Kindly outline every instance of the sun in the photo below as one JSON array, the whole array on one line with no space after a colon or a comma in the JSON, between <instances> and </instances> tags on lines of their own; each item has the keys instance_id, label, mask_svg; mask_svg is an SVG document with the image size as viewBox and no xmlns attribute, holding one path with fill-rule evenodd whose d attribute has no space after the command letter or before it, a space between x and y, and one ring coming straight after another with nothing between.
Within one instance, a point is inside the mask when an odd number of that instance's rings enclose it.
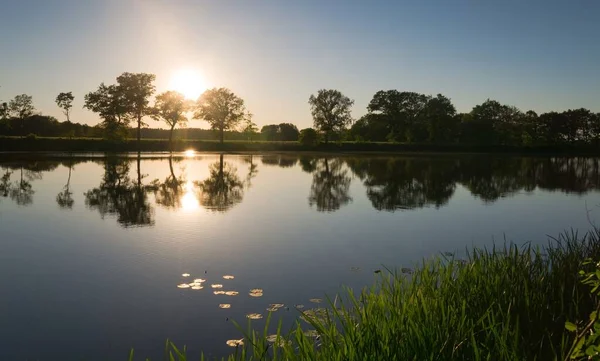
<instances>
[{"instance_id":1,"label":"sun","mask_svg":"<svg viewBox=\"0 0 600 361\"><path fill-rule=\"evenodd\" d=\"M200 72L194 69L181 69L172 73L168 86L169 90L173 90L181 93L188 99L196 100L208 87L206 80Z\"/></svg>"}]
</instances>

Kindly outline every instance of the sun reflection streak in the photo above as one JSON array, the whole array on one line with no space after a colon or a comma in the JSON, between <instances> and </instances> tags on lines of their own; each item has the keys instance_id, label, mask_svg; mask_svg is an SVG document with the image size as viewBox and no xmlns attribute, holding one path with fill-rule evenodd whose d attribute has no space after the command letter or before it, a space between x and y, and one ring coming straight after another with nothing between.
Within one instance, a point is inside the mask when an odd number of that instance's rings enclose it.
<instances>
[{"instance_id":1,"label":"sun reflection streak","mask_svg":"<svg viewBox=\"0 0 600 361\"><path fill-rule=\"evenodd\" d=\"M184 187L184 193L181 198L181 202L182 210L187 211L193 211L199 209L199 203L197 198L194 192L194 186L192 181L187 181Z\"/></svg>"}]
</instances>

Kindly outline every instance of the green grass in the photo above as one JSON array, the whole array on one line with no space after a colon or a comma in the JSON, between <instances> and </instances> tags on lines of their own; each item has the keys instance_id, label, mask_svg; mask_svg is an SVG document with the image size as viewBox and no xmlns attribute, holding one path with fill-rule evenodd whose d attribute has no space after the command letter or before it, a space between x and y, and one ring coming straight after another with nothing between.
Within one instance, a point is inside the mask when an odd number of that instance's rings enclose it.
<instances>
[{"instance_id":1,"label":"green grass","mask_svg":"<svg viewBox=\"0 0 600 361\"><path fill-rule=\"evenodd\" d=\"M465 260L457 260L448 255L425 261L413 271L395 272L383 272L377 284L356 294L351 289L321 310L304 313L309 323L300 320L292 333L282 334L280 324L277 340L268 340L266 331L260 332L249 329L240 335L245 345L234 348L227 360L443 360L564 360L574 338L565 328L565 321L585 321L598 304L597 296L589 291L589 287L581 283L578 273L585 258L600 259L600 230L594 230L584 235L567 232L543 249L511 245L492 249L474 249ZM170 360L187 360L185 348L180 349L167 342L167 352ZM313 328L319 335L318 339L303 332ZM134 360L136 355L132 352L130 360Z\"/></svg>"}]
</instances>

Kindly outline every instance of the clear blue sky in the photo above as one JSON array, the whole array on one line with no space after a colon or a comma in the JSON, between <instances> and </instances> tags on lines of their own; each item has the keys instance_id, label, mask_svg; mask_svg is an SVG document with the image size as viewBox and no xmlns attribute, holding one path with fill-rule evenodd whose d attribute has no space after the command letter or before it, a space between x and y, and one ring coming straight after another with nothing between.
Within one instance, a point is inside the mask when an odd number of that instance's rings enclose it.
<instances>
[{"instance_id":1,"label":"clear blue sky","mask_svg":"<svg viewBox=\"0 0 600 361\"><path fill-rule=\"evenodd\" d=\"M354 117L361 116L374 92L383 89L395 89L433 94L441 93L451 98L459 111L466 111L489 98L527 110L544 111L583 107L600 112L600 0L388 0L237 0L21 0L4 2L0 11L0 99L5 101L20 93L32 94L37 110L63 119L53 101L60 91L72 91L76 97L72 120L90 124L99 122L96 115L82 108L84 94L97 88L100 82L112 83L122 71L156 73L158 91L165 91L172 71L182 68L198 68L212 86L226 86L244 98L258 125L287 121L304 128L312 124L307 101L310 94L321 88L336 88L355 100ZM206 127L205 123L195 122L189 125ZM151 127L160 125L150 120Z\"/></svg>"}]
</instances>

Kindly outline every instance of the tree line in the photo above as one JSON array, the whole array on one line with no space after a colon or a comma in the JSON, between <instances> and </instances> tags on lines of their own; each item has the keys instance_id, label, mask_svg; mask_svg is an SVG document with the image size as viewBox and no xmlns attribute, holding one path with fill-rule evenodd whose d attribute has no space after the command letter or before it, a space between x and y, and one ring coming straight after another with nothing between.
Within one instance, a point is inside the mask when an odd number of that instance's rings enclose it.
<instances>
[{"instance_id":1,"label":"tree line","mask_svg":"<svg viewBox=\"0 0 600 361\"><path fill-rule=\"evenodd\" d=\"M116 140L132 137L140 141L144 134L152 133L158 137L172 139L186 133L177 131L185 128L190 119L205 120L221 143L226 139L280 141L298 141L307 145L333 141L354 141L445 144L475 144L514 146L582 145L597 145L600 141L600 114L584 108L538 114L532 110L526 111L489 99L477 105L469 113L458 113L449 98L441 94L435 96L398 90L383 90L376 92L367 107L367 113L355 121L350 114L355 102L336 89L322 89L309 96L308 102L313 120L313 127L300 130L291 123L265 125L259 132L243 100L228 88L207 89L197 100L192 101L175 91L168 91L155 95L155 74L126 72L117 77L115 84L100 84L98 88L84 95L84 108L98 114L101 120L97 126L92 127L71 122L70 115L74 98L72 92L59 93L55 102L65 116L65 122L59 122L54 118L36 113L32 97L25 94L18 95L8 103L4 102L0 108L0 135L25 135L30 133L47 136L101 137ZM143 132L148 118L164 123L168 129ZM200 136L199 130L192 136Z\"/></svg>"}]
</instances>

